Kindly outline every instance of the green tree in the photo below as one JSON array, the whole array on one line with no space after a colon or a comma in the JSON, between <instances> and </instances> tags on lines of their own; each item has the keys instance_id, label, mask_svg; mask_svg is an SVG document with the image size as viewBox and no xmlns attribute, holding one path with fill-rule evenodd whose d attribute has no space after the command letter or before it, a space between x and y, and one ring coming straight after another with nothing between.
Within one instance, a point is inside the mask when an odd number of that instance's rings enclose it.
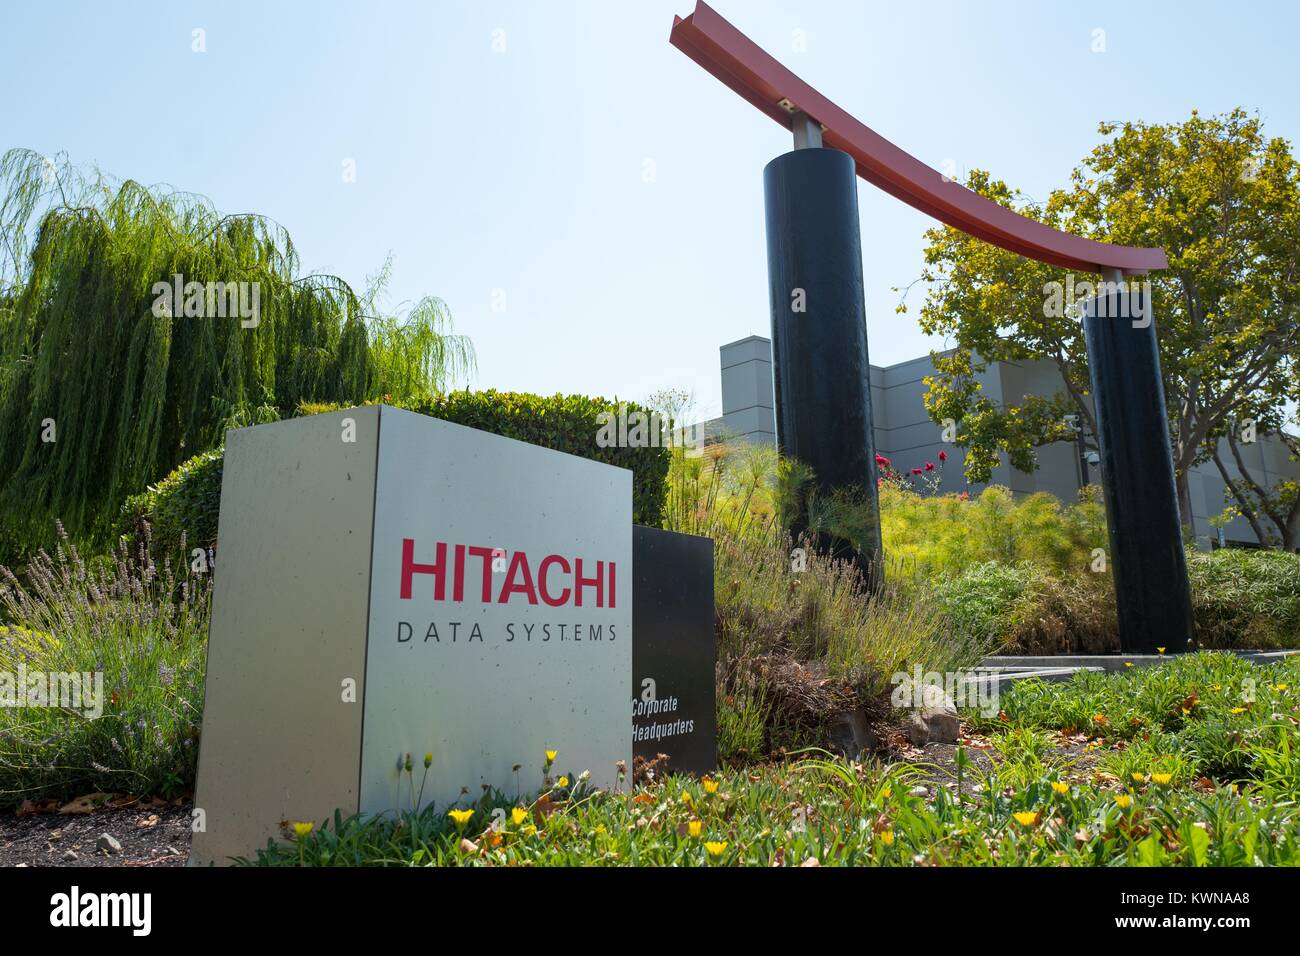
<instances>
[{"instance_id":1,"label":"green tree","mask_svg":"<svg viewBox=\"0 0 1300 956\"><path fill-rule=\"evenodd\" d=\"M1053 191L1044 204L1031 203L983 171L970 174L968 187L1013 210L1068 232L1118 244L1164 247L1170 268L1150 277L1181 512L1191 522L1187 469L1214 458L1236 424L1253 420L1260 432L1280 431L1300 392L1295 366L1300 347L1300 172L1287 140L1264 137L1261 120L1239 109L1222 116L1193 115L1181 124L1102 123L1098 130L1105 140L1073 171L1069 187ZM919 324L928 333L948 336L957 346L950 354L935 356L937 374L928 379L927 409L935 422L957 421L957 442L967 448L966 479L986 483L1003 453L1019 470L1034 470L1036 446L1075 437L1071 415L1088 437L1096 435L1079 307L1098 277L1074 275L993 247L946 226L928 230L924 279L929 285ZM977 376L993 361L1047 360L1058 368L1065 387L1051 398L1030 396L1002 405L982 393ZM1249 510L1264 539L1296 543L1295 490L1270 490L1271 510L1283 523L1272 534L1264 526L1270 519L1259 497L1250 495L1251 475L1229 476L1243 510Z\"/></svg>"},{"instance_id":2,"label":"green tree","mask_svg":"<svg viewBox=\"0 0 1300 956\"><path fill-rule=\"evenodd\" d=\"M473 367L473 352L465 338L450 335L446 307L431 299L394 318L371 313L383 281L361 298L339 277L300 274L297 251L285 229L260 215L221 215L203 197L115 180L26 150L11 150L0 157L0 535L10 554L46 537L59 517L74 536L96 537L112 528L120 502L198 452L219 444L227 427L283 417L304 402L359 403L388 394L405 396L436 391ZM241 306L257 305L255 318L222 317L223 296L206 285L245 283ZM181 275L183 303L159 294Z\"/></svg>"}]
</instances>

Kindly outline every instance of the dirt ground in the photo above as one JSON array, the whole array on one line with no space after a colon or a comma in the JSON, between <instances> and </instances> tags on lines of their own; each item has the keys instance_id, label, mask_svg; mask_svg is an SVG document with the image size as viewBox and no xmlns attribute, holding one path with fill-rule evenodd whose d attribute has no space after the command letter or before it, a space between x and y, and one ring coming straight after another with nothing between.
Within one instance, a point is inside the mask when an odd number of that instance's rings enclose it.
<instances>
[{"instance_id":1,"label":"dirt ground","mask_svg":"<svg viewBox=\"0 0 1300 956\"><path fill-rule=\"evenodd\" d=\"M189 802L146 801L117 806L84 799L63 805L28 809L18 814L11 812L0 813L0 866L184 866L188 858L191 835L191 816ZM104 851L96 847L101 834L108 834L120 844L120 850Z\"/></svg>"},{"instance_id":2,"label":"dirt ground","mask_svg":"<svg viewBox=\"0 0 1300 956\"><path fill-rule=\"evenodd\" d=\"M992 745L986 736L971 733L963 722L958 744L928 743L923 747L913 747L904 740L897 740L890 754L892 760L919 765L924 771L919 781L932 792L941 787L955 794L957 787L956 753L959 745L964 748L969 766L962 779L962 794L968 798L979 794L980 776L995 768L996 761ZM1062 779L1082 783L1099 781L1096 768L1100 753L1087 748L1087 738L1082 735L1053 734L1053 746L1046 756L1068 762L1068 769L1062 773Z\"/></svg>"}]
</instances>

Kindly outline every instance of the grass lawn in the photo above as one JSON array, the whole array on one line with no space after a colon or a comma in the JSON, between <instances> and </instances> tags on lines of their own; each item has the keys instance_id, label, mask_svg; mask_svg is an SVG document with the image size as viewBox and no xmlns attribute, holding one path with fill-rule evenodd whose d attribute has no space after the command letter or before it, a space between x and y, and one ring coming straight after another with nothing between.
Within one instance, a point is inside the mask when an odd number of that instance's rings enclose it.
<instances>
[{"instance_id":1,"label":"grass lawn","mask_svg":"<svg viewBox=\"0 0 1300 956\"><path fill-rule=\"evenodd\" d=\"M429 807L394 818L334 820L307 826L248 861L265 865L890 865L1193 865L1226 866L1300 864L1300 760L1294 751L1300 716L1300 658L1260 667L1228 655L1204 653L1118 674L1082 674L1068 684L1021 683L1003 696L1001 714L991 720L970 715L962 744L944 753L933 745L902 760L851 762L808 751L779 763L730 769L705 780L674 776L610 792L588 791L579 774L564 771L563 742L543 788L523 800L492 793L470 807ZM412 769L412 785L420 786L419 760Z\"/></svg>"}]
</instances>

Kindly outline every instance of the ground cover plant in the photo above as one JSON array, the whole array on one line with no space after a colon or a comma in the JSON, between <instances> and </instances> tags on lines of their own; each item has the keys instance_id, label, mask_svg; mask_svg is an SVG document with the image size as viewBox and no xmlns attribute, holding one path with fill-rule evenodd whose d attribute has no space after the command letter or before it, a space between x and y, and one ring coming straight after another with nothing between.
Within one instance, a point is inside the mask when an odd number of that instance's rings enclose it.
<instances>
[{"instance_id":1,"label":"ground cover plant","mask_svg":"<svg viewBox=\"0 0 1300 956\"><path fill-rule=\"evenodd\" d=\"M1024 683L1004 695L1000 716L972 724L944 768L931 764L933 746L905 760L856 762L808 751L774 763L728 770L702 779L674 776L634 782L624 778L612 792L590 791L581 772L550 770L538 790L518 798L496 792L456 807L414 805L398 816L296 822L296 829L244 862L266 865L399 865L531 866L536 865L1228 866L1300 864L1300 768L1294 756L1300 697L1300 660L1261 666L1224 654L1199 654L1119 675L1085 674L1066 684Z\"/></svg>"},{"instance_id":2,"label":"ground cover plant","mask_svg":"<svg viewBox=\"0 0 1300 956\"><path fill-rule=\"evenodd\" d=\"M1218 779L1284 799L1300 800L1300 756L1295 751L1300 723L1300 657L1294 656L1266 666L1255 665L1233 654L1205 652L1180 657L1151 668L1130 668L1116 675L1082 671L1067 683L1019 682L1002 697L999 717L991 721L972 716L977 726L995 729L1002 725L1081 735L1124 756L1111 758L1111 766L1131 772L1141 769L1172 774L1175 782L1190 784L1202 778Z\"/></svg>"}]
</instances>

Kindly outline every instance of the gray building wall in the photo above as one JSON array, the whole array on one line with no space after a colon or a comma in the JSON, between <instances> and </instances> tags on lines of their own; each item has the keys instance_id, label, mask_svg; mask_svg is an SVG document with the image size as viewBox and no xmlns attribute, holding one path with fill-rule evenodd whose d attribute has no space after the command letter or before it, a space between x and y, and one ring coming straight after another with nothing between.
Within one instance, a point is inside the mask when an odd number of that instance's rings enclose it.
<instances>
[{"instance_id":1,"label":"gray building wall","mask_svg":"<svg viewBox=\"0 0 1300 956\"><path fill-rule=\"evenodd\" d=\"M720 347L720 354L723 416L710 424L712 433L730 433L750 441L776 444L772 363L770 340L759 336L750 336Z\"/></svg>"},{"instance_id":2,"label":"gray building wall","mask_svg":"<svg viewBox=\"0 0 1300 956\"><path fill-rule=\"evenodd\" d=\"M941 440L941 428L931 421L924 407L925 377L936 373L929 355L886 367L871 366L870 375L876 451L904 473L932 461L937 467L939 450L948 453L939 488L941 493L967 491L976 495L985 485L968 485L963 476L964 450ZM720 347L723 415L703 424L708 441L724 438L775 444L776 438L770 339L754 335ZM1046 491L1065 501L1074 501L1083 482L1100 483L1100 469L1080 461L1077 444L1062 442L1037 448L1038 471L1023 473L1004 461L993 471L991 483L1008 487L1018 495ZM1028 393L1048 397L1064 389L1059 373L1050 361L996 362L978 376L984 395L1001 404L1015 403ZM1213 463L1193 467L1188 477L1198 547L1208 548L1220 537L1208 520L1225 510L1225 484ZM1290 461L1286 447L1273 435L1261 435L1254 444L1242 446L1243 457L1254 478L1269 487L1284 479L1300 480L1300 462ZM1258 541L1247 521L1238 517L1223 530L1222 542L1249 545ZM1225 449L1224 462L1232 461Z\"/></svg>"}]
</instances>

